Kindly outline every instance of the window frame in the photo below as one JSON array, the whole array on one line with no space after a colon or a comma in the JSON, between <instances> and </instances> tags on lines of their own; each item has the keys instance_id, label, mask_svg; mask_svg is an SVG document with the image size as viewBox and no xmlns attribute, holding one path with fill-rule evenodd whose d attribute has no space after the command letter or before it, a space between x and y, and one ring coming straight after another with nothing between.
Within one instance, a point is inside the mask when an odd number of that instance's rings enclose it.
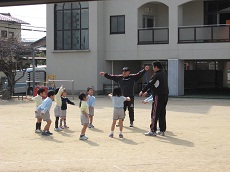
<instances>
[{"instance_id":1,"label":"window frame","mask_svg":"<svg viewBox=\"0 0 230 172\"><path fill-rule=\"evenodd\" d=\"M113 16L110 16L110 34L125 34L125 15L113 15ZM119 17L124 17L124 28L123 29L124 29L124 31L123 32L120 32L118 31L118 24L117 24L117 32L114 32L112 31L112 18L115 18L116 17L117 18L117 22ZM118 22L117 23L118 23Z\"/></svg>"},{"instance_id":2,"label":"window frame","mask_svg":"<svg viewBox=\"0 0 230 172\"><path fill-rule=\"evenodd\" d=\"M88 50L89 48L89 2L86 8L84 5L83 8L81 2L68 2L68 3L55 4L54 7L54 50ZM76 11L79 10L79 28L73 28L73 11ZM85 11L83 10L88 10L88 27L83 28L82 25L82 11ZM65 21L64 14L66 11L70 11L70 28L65 29ZM66 31L70 31L70 48L65 48L65 38L64 34ZM85 44L82 44L82 32L85 32L83 31L88 31L88 40L87 48L84 48ZM74 36L74 31L79 31L79 45L77 46L74 46L73 39L74 41L73 34ZM58 29L57 26L57 14L60 10L62 15L61 18L62 18L61 29ZM60 36L62 40L61 41L61 48L58 48L58 44L57 42L58 40L57 33L60 32L62 33L62 36ZM71 8L65 9L65 4L67 4L70 3ZM75 7L72 7L75 5L72 3L79 3L79 6ZM63 5L61 9L57 9L58 4L59 5ZM81 48L78 48L76 47L80 47Z\"/></svg>"},{"instance_id":3,"label":"window frame","mask_svg":"<svg viewBox=\"0 0 230 172\"><path fill-rule=\"evenodd\" d=\"M1 38L7 38L8 35L7 30L1 30Z\"/></svg>"}]
</instances>

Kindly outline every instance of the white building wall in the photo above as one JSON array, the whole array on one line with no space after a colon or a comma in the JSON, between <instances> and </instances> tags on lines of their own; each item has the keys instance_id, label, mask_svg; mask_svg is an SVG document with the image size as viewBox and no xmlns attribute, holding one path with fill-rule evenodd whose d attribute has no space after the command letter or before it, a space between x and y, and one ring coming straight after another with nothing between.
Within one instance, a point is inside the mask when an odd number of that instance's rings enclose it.
<instances>
[{"instance_id":1,"label":"white building wall","mask_svg":"<svg viewBox=\"0 0 230 172\"><path fill-rule=\"evenodd\" d=\"M93 86L96 91L98 88L97 82L98 76L98 42L99 40L97 36L98 30L98 19L96 15L98 11L97 6L97 2L89 2L89 10L90 8L89 17L89 33L90 37L89 44L89 50L78 51L72 50L71 51L65 50L61 51L57 50L54 50L54 5L47 5L47 46L47 75L56 75L56 80L74 80L76 85L74 85L76 92L86 90L88 86ZM62 82L63 86L68 85L67 90L71 88L69 84ZM61 86L61 83L57 83L57 85ZM99 57L103 59L103 55Z\"/></svg>"},{"instance_id":2,"label":"white building wall","mask_svg":"<svg viewBox=\"0 0 230 172\"><path fill-rule=\"evenodd\" d=\"M53 5L47 5L47 66L48 74L56 74L58 79L66 79L75 80L75 90L84 90L89 86L94 86L95 90L102 90L103 83L110 83L110 81L98 75L100 71L112 72L112 61L127 60L137 60L146 61L175 59L179 60L217 59L229 59L230 50L229 47L230 43L216 43L194 44L178 44L178 26L193 25L203 25L203 1L179 0L160 0L156 1L148 0L114 0L112 1L99 1L89 2L89 40L89 51L54 51L54 30ZM161 27L165 27L169 26L169 44L155 45L138 45L138 28L142 28L142 16L146 14L157 15L156 24ZM114 15L125 15L125 34L110 34L110 16ZM144 9L149 5L154 10L150 12L146 12ZM64 72L64 69L68 69L68 72Z\"/></svg>"}]
</instances>

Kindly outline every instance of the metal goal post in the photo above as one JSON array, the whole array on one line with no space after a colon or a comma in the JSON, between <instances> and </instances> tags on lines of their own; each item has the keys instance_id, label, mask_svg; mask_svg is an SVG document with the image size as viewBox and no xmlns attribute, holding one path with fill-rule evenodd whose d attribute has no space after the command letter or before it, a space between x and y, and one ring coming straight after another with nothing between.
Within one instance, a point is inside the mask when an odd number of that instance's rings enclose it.
<instances>
[{"instance_id":1,"label":"metal goal post","mask_svg":"<svg viewBox=\"0 0 230 172\"><path fill-rule=\"evenodd\" d=\"M72 96L74 100L74 80L48 80L48 83L53 82L71 82L72 86L72 91L71 89L72 92ZM64 85L64 84L63 83L63 85Z\"/></svg>"}]
</instances>

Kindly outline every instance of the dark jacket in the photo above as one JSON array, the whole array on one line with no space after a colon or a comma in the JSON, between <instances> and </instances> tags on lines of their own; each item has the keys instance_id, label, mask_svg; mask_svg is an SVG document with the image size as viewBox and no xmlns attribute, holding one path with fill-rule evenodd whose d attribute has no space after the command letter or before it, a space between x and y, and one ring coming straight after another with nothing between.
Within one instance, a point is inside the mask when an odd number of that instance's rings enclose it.
<instances>
[{"instance_id":1,"label":"dark jacket","mask_svg":"<svg viewBox=\"0 0 230 172\"><path fill-rule=\"evenodd\" d=\"M67 103L73 105L75 105L75 103L71 101L66 97L61 97L62 101L61 110L66 110L67 108Z\"/></svg>"},{"instance_id":2,"label":"dark jacket","mask_svg":"<svg viewBox=\"0 0 230 172\"><path fill-rule=\"evenodd\" d=\"M158 70L153 76L149 83L148 83L142 91L143 93L147 91L147 90L151 88L152 94L155 95L167 95L169 94L168 83L168 79L166 73L161 70Z\"/></svg>"},{"instance_id":3,"label":"dark jacket","mask_svg":"<svg viewBox=\"0 0 230 172\"><path fill-rule=\"evenodd\" d=\"M135 74L131 74L127 77L123 77L123 75L119 74L121 75L114 75L106 73L105 74L104 76L108 79L112 80L118 83L118 84L122 91L123 95L127 97L128 96L134 96L134 90L135 82L139 80L146 72L144 69Z\"/></svg>"}]
</instances>

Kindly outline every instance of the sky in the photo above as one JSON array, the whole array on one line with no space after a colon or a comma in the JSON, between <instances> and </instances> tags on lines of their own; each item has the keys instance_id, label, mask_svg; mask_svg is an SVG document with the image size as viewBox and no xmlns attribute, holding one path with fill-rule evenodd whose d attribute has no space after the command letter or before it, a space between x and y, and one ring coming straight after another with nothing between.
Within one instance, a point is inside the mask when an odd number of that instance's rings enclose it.
<instances>
[{"instance_id":1,"label":"sky","mask_svg":"<svg viewBox=\"0 0 230 172\"><path fill-rule=\"evenodd\" d=\"M0 13L10 13L11 15L12 16L29 23L28 27L24 27L24 26L21 28L28 28L38 30L42 30L42 31L46 30L46 5L44 4L40 5L32 5L20 6L4 7L0 7ZM22 39L28 41L35 41L47 35L46 34L45 32L31 31L23 31L22 29Z\"/></svg>"}]
</instances>

